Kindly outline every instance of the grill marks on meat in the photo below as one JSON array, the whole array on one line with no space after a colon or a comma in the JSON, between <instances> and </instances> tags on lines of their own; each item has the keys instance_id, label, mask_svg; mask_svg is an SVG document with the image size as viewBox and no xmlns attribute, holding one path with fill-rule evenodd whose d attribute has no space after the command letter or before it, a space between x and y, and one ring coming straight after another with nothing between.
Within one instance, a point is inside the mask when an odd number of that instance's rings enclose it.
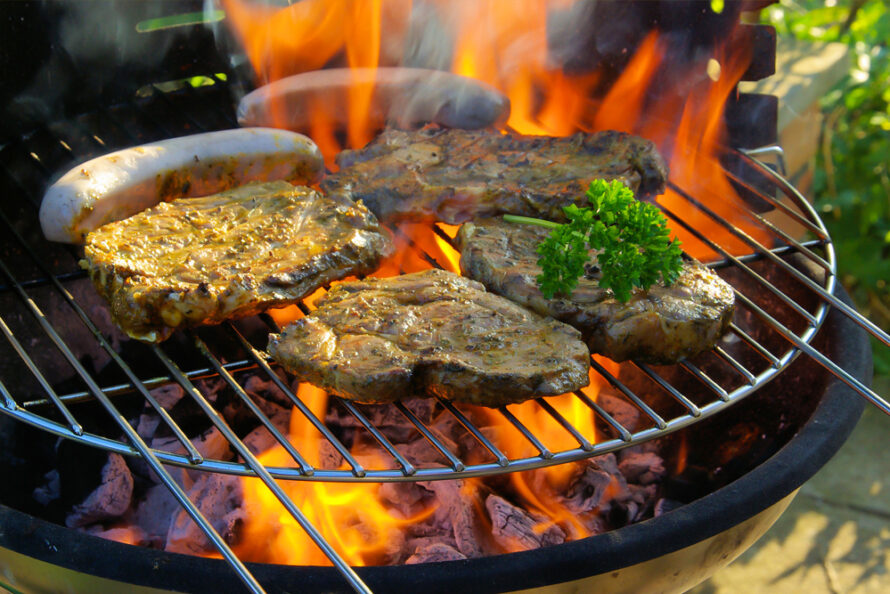
<instances>
[{"instance_id":1,"label":"grill marks on meat","mask_svg":"<svg viewBox=\"0 0 890 594\"><path fill-rule=\"evenodd\" d=\"M499 219L488 219L462 225L456 239L461 254L460 265L464 274L483 283L489 290L546 315L567 323L581 330L592 353L602 354L616 361L631 359L658 364L673 363L711 348L726 331L734 312L734 295L731 287L710 270L698 263L685 263L678 281L669 287L655 285L646 291L636 291L629 302L621 303L598 285L598 275L593 267L569 298L546 299L537 287L536 278L541 271L537 263L536 247L550 232L545 228L509 223Z\"/></svg>"},{"instance_id":2,"label":"grill marks on meat","mask_svg":"<svg viewBox=\"0 0 890 594\"><path fill-rule=\"evenodd\" d=\"M88 270L97 290L108 300L114 321L131 337L152 343L166 339L175 329L215 323L295 302L328 282L351 275L368 273L376 269L381 259L393 251L388 238L380 233L376 218L361 204L339 195L323 196L310 188L292 186L284 181L244 186L212 196L177 200L159 205L127 219L104 226L88 235L82 267Z\"/></svg>"},{"instance_id":3,"label":"grill marks on meat","mask_svg":"<svg viewBox=\"0 0 890 594\"><path fill-rule=\"evenodd\" d=\"M336 158L341 170L321 181L326 191L342 191L356 200L361 199L382 221L437 219L454 225L476 218L507 213L557 220L563 219L563 207L572 203L586 203L585 192L592 178L621 179L639 196L662 193L667 175L665 164L651 141L620 132L605 131L592 134L580 133L566 137L520 136L490 130L466 131L429 126L417 131L387 130L361 150L344 151Z\"/></svg>"},{"instance_id":4,"label":"grill marks on meat","mask_svg":"<svg viewBox=\"0 0 890 594\"><path fill-rule=\"evenodd\" d=\"M541 316L499 296L486 292L481 284L446 271L430 270L398 277L339 283L331 289L311 314L286 327L281 334L270 336L269 352L281 365L301 378L338 395L361 402L386 402L418 395L438 395L450 400L493 406L572 391L588 384L589 353L578 331L565 324Z\"/></svg>"}]
</instances>

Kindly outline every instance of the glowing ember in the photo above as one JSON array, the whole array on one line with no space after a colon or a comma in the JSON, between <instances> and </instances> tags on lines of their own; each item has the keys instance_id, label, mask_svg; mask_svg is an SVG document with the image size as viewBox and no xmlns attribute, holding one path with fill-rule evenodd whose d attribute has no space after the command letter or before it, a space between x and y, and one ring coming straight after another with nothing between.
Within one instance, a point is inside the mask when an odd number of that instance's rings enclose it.
<instances>
[{"instance_id":1,"label":"glowing ember","mask_svg":"<svg viewBox=\"0 0 890 594\"><path fill-rule=\"evenodd\" d=\"M282 487L311 523L317 527L349 564L360 566L384 562L390 544L398 533L399 527L421 520L433 510L428 510L414 517L400 518L391 513L375 496L379 485L283 481ZM259 479L243 479L245 517L244 532L235 551L243 558L283 564L316 565L329 563L326 557ZM302 455L315 467L323 466L319 446L322 442L312 424L295 409L291 417L290 440L299 447ZM297 394L317 416L324 418L328 398L325 392L308 384L301 384ZM276 446L259 456L260 461L269 466L293 466L293 461L282 446Z\"/></svg>"}]
</instances>

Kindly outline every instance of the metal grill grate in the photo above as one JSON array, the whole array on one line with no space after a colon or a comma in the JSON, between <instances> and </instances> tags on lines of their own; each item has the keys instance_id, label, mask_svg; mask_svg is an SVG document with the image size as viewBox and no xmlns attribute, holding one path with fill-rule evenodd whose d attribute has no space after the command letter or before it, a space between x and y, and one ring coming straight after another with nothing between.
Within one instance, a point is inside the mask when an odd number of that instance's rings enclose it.
<instances>
[{"instance_id":1,"label":"metal grill grate","mask_svg":"<svg viewBox=\"0 0 890 594\"><path fill-rule=\"evenodd\" d=\"M831 305L842 310L887 344L887 336L834 297L835 275L834 251L824 225L798 192L779 175L750 155L728 150L724 157L735 164L728 171L749 170L749 180L727 173L744 193L752 193L811 237L799 242L764 215L748 211L747 218L767 232L772 246L758 242L677 184L668 186L692 209L751 248L747 255L737 256L668 207L665 213L722 258L710 264L735 285L738 311L728 337L708 355L666 369L626 362L616 374L594 357L592 366L614 394L638 409L646 423L634 432L610 415L595 399L581 391L572 396L603 428L598 439L578 429L543 398L534 403L578 444L555 449L504 406L496 412L531 445L536 454L514 458L499 449L471 419L473 408L438 400L442 412L451 415L484 454L484 462L464 461L404 403L391 405L441 457L440 465L420 468L411 463L370 419L366 406L333 399L386 454L386 465L367 468L305 403L264 352L264 335L279 330L272 318L264 314L252 320L264 329L258 333L238 322L183 333L178 340L155 346L128 343L124 349L102 331L96 312L75 295L74 286L87 278L77 267L77 248L46 243L40 232L36 214L43 189L53 175L85 159L121 147L188 133L236 126L227 89L220 84L153 95L41 128L0 148L0 182L3 193L0 274L0 328L5 336L4 357L16 362L17 372L0 378L1 412L51 433L110 451L142 457L238 573L249 590L263 590L170 474L165 465L260 478L358 592L368 589L309 522L274 479L307 481L374 482L450 479L527 470L596 456L668 434L721 411L770 381L803 351L887 412L889 405L809 345ZM253 400L242 382L248 371L274 383L345 462L341 468L315 468L300 451L304 444L289 442ZM200 379L219 378L293 458L292 466L265 467L215 410ZM150 391L169 383L177 383L237 452L237 462L204 458ZM183 450L179 453L149 448L121 409L121 403L142 399L156 410ZM109 360L99 373L84 361L83 346L82 335ZM114 423L85 422L79 412L84 403L98 403ZM61 381L45 368L46 355L67 362L68 377ZM47 307L56 302L80 330L74 333ZM435 267L440 263L409 240L408 248ZM819 274L806 274L791 256L811 262ZM645 389L629 385L625 372L645 382ZM444 230L436 226L433 231L450 242Z\"/></svg>"}]
</instances>

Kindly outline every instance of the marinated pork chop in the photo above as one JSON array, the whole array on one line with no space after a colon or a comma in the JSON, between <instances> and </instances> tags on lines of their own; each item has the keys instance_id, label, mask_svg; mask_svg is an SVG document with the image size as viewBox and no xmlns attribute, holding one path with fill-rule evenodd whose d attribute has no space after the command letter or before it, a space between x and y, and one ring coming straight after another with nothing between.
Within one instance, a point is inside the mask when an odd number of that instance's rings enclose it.
<instances>
[{"instance_id":1,"label":"marinated pork chop","mask_svg":"<svg viewBox=\"0 0 890 594\"><path fill-rule=\"evenodd\" d=\"M81 267L87 269L98 291L108 300L114 321L132 338L150 342L163 341L177 328L217 323L291 303L305 296L330 281L375 270L381 259L393 250L387 237L380 233L376 218L361 204L340 196L324 196L313 190L280 182L248 185L211 196L178 200L161 204L122 221L107 224L88 235Z\"/></svg>"},{"instance_id":2,"label":"marinated pork chop","mask_svg":"<svg viewBox=\"0 0 890 594\"><path fill-rule=\"evenodd\" d=\"M463 224L456 238L461 255L460 266L464 274L481 282L491 291L537 311L578 328L586 339L591 352L602 354L616 361L631 359L658 364L669 364L711 348L726 331L734 312L734 295L731 287L710 270L698 263L685 263L679 279L672 286L654 285L646 291L636 291L627 303L619 303L608 290L599 288L595 264L569 298L546 299L537 287L536 277L541 273L535 248L550 233L546 228L510 223L498 218Z\"/></svg>"},{"instance_id":3,"label":"marinated pork chop","mask_svg":"<svg viewBox=\"0 0 890 594\"><path fill-rule=\"evenodd\" d=\"M486 292L481 284L446 271L432 270L395 277L336 284L311 314L286 327L281 334L270 336L269 351L272 357L297 376L338 395L361 402L384 402L422 395L438 395L451 400L491 406L497 406L575 390L588 384L589 353L578 331L567 325L541 316L499 296Z\"/></svg>"},{"instance_id":4,"label":"marinated pork chop","mask_svg":"<svg viewBox=\"0 0 890 594\"><path fill-rule=\"evenodd\" d=\"M325 190L343 192L357 200L361 199L382 221L435 219L454 224L485 216L507 213L559 220L563 217L562 207L574 202L586 203L585 192L592 178L621 179L639 196L662 193L667 175L665 164L650 141L620 132L606 131L593 134L579 133L569 137L520 136L489 130L466 131L429 126L417 131L387 130L361 150L344 151L336 158L341 170L321 181Z\"/></svg>"}]
</instances>

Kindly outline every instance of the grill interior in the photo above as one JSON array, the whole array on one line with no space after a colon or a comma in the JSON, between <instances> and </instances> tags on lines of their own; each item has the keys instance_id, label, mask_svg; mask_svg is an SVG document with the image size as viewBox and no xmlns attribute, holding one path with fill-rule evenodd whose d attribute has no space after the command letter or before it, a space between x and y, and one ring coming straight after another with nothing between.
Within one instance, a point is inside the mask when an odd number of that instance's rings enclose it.
<instances>
[{"instance_id":1,"label":"grill interior","mask_svg":"<svg viewBox=\"0 0 890 594\"><path fill-rule=\"evenodd\" d=\"M668 186L714 226L727 229L750 248L736 256L687 222L684 213L665 210L673 225L683 226L721 257L710 264L736 288L737 314L729 335L716 350L676 366L656 367L627 362L614 374L594 358L593 369L611 386L610 393L642 411L643 428L633 431L611 416L601 405L579 391L573 397L597 418L597 439L575 427L542 398L535 403L578 444L568 448L553 448L504 407L497 411L535 450L532 456L514 459L498 449L471 420L472 408L438 400L437 406L455 419L478 445L481 462L462 460L407 405L389 404L441 457L438 466L418 468L405 458L372 422L368 407L333 398L332 405L351 417L385 455L386 463L376 468L359 462L331 429L302 401L264 352L268 333L280 330L268 314L180 334L158 347L120 339L100 307L85 272L78 268L79 249L44 241L36 216L43 191L55 176L84 160L116 149L185 134L235 127L233 64L220 60L219 40L203 27L191 27L188 37L173 37L172 31L157 31L147 46L170 50L155 67L137 67L124 78L89 67L60 44L50 51L56 77L45 75L44 90L52 90L63 73L62 113L74 115L43 125L24 118L0 122L0 328L5 336L0 367L0 412L50 433L88 445L143 458L220 551L250 591L263 589L165 468L165 464L260 478L322 549L355 591L368 591L367 587L307 520L274 480L374 482L450 479L527 470L591 457L667 435L718 413L774 379L803 352L889 413L889 405L810 345L830 306L840 309L887 344L887 336L833 296L835 282L834 253L825 227L800 194L772 169L758 160L764 155L782 158L777 147L743 152L727 148L722 159L728 177L751 206L744 216L769 232L770 244L759 243L716 213L707 201L672 182ZM313 467L301 453L302 444L289 442L252 400L242 381L248 372L272 381L346 463L342 468ZM221 377L230 391L293 457L293 465L265 468L217 413L202 380ZM171 415L151 396L151 390L170 383L180 384L207 423L215 425L240 457L239 462L203 458ZM156 409L184 450L181 454L150 448L129 422L146 402ZM214 84L200 87L148 85L133 93L136 80L165 80L172 71L184 77L224 71L229 77L213 75ZM52 28L53 10L42 14L40 4L14 3L32 28L24 34L39 38ZM417 257L436 267L442 264L396 229L391 230ZM26 65L40 54L25 43L6 43ZM807 237L799 241L781 229L777 220L791 223ZM738 138L746 131L762 132L762 126L738 125ZM202 10L198 3L182 0L182 10ZM737 109L751 119L762 110L742 108ZM450 242L444 230L434 226L433 231ZM204 60L188 60L192 53L204 56ZM138 4L110 2L119 8Z\"/></svg>"},{"instance_id":2,"label":"grill interior","mask_svg":"<svg viewBox=\"0 0 890 594\"><path fill-rule=\"evenodd\" d=\"M744 153L726 150L731 171L748 171L750 178L731 174L733 180L765 204L804 227L809 239L800 243L753 209L746 215L768 229L775 243L765 247L718 215L707 204L673 183L669 186L716 225L727 228L751 247L750 254L735 256L686 222L682 215L666 210L673 223L684 226L723 257L710 264L735 286L738 309L730 334L715 351L675 366L660 368L634 363L624 364L617 376L593 359L593 367L612 387L614 393L642 411L646 426L632 433L581 391L573 396L592 411L603 430L598 441L574 427L542 398L536 404L576 440L577 448L552 450L504 406L498 411L535 448L536 456L514 459L501 452L471 421L467 407L440 400L437 404L455 418L486 454L484 463L462 461L405 404L392 404L442 458L440 466L417 468L404 458L370 420L364 406L334 399L389 455L387 466L369 468L360 463L275 371L276 366L264 353L266 334L280 330L269 315L188 332L159 346L117 342L81 288L90 282L77 266L78 248L45 242L36 217L43 190L55 175L86 159L122 147L188 133L235 127L230 90L222 79L215 85L195 88L189 86L167 93L154 89L146 96L37 128L0 149L0 181L4 197L0 218L3 223L0 298L4 299L0 321L7 364L0 379L3 413L57 435L118 453L142 456L199 524L252 590L260 587L162 466L168 464L261 478L358 591L364 588L359 579L306 520L273 478L309 481L403 481L457 478L526 470L590 457L666 435L723 410L774 378L802 351L831 367L832 363L808 344L824 319L835 283L833 254L829 238L817 216L791 186L761 162ZM255 404L239 380L243 371L259 373L276 384L346 462L346 468L314 468L300 455L301 443L290 444ZM199 380L218 376L292 455L292 467L264 467L215 411ZM149 390L170 382L177 382L225 437L243 461L204 460L174 420L154 399ZM180 454L150 449L127 420L134 403L150 402L186 451ZM814 263L820 273L812 277L795 264L795 257ZM86 352L100 350L109 362L98 370ZM434 267L440 264L411 241L408 246ZM433 231L450 240L441 228Z\"/></svg>"}]
</instances>

